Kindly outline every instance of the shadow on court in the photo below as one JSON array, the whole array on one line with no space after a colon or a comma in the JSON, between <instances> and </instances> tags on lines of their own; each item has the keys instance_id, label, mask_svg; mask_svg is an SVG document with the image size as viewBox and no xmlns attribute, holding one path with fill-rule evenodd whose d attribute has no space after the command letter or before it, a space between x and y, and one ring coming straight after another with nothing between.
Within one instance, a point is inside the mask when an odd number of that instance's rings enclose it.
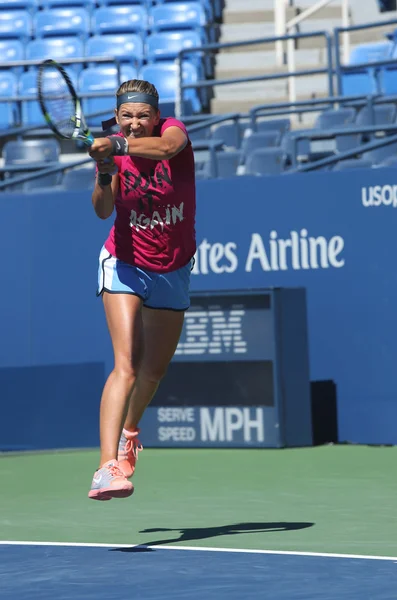
<instances>
[{"instance_id":1,"label":"shadow on court","mask_svg":"<svg viewBox=\"0 0 397 600\"><path fill-rule=\"evenodd\" d=\"M145 547L159 545L193 541L232 535L262 533L281 532L285 531L298 530L314 526L316 524L309 522L274 522L270 523L262 522L255 522L251 523L241 523L216 527L188 528L168 529L170 528L156 528L144 529L139 533L147 534L151 534L163 532L178 532L180 535L175 535L169 539L154 540L146 542L144 546L140 546L129 548L124 548L114 549L114 551L127 552L133 552Z\"/></svg>"}]
</instances>

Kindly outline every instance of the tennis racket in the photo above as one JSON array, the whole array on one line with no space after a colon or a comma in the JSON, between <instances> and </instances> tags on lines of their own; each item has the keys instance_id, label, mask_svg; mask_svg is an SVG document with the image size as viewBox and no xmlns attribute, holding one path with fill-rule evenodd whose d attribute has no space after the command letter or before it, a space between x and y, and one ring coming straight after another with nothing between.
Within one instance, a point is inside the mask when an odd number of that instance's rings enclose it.
<instances>
[{"instance_id":1,"label":"tennis racket","mask_svg":"<svg viewBox=\"0 0 397 600\"><path fill-rule=\"evenodd\" d=\"M48 125L57 137L61 139L80 140L89 148L93 144L94 138L87 125L83 114L81 104L70 78L62 66L52 59L47 59L40 64L38 71L38 97L40 106L44 117ZM113 174L117 173L117 166L114 172ZM108 159L103 162L110 162Z\"/></svg>"}]
</instances>

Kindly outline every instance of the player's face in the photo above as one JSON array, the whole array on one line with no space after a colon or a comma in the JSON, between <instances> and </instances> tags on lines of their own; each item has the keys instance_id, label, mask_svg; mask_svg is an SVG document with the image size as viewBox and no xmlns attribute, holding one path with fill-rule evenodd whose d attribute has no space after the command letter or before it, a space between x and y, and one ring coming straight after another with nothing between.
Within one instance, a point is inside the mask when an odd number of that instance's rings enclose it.
<instances>
[{"instance_id":1,"label":"player's face","mask_svg":"<svg viewBox=\"0 0 397 600\"><path fill-rule=\"evenodd\" d=\"M126 103L121 105L118 111L116 111L116 119L124 136L136 138L145 137L150 137L153 133L154 127L159 123L160 115L159 111L148 104L140 103Z\"/></svg>"}]
</instances>

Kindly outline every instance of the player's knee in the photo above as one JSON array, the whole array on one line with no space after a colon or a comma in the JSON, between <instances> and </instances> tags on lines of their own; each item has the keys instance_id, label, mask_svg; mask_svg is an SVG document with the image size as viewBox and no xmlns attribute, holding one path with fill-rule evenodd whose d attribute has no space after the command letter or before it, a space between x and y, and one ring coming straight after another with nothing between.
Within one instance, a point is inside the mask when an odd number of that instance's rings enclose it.
<instances>
[{"instance_id":1,"label":"player's knee","mask_svg":"<svg viewBox=\"0 0 397 600\"><path fill-rule=\"evenodd\" d=\"M131 357L127 356L120 357L116 360L115 371L120 377L128 380L135 381L139 373L142 361L142 357L139 355Z\"/></svg>"},{"instance_id":2,"label":"player's knee","mask_svg":"<svg viewBox=\"0 0 397 600\"><path fill-rule=\"evenodd\" d=\"M159 383L163 379L166 374L168 367L152 366L154 365L148 367L144 365L140 372L140 377L144 377L148 381L152 383Z\"/></svg>"}]
</instances>

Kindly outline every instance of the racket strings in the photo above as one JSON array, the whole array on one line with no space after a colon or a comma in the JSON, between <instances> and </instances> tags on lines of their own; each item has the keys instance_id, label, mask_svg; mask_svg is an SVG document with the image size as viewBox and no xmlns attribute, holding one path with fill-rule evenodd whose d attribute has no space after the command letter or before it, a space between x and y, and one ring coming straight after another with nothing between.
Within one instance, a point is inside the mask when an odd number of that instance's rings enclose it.
<instances>
[{"instance_id":1,"label":"racket strings","mask_svg":"<svg viewBox=\"0 0 397 600\"><path fill-rule=\"evenodd\" d=\"M53 123L60 133L66 137L71 137L76 127L76 109L75 100L62 74L56 69L48 69L44 74L42 85L42 94L45 101L46 112Z\"/></svg>"}]
</instances>

